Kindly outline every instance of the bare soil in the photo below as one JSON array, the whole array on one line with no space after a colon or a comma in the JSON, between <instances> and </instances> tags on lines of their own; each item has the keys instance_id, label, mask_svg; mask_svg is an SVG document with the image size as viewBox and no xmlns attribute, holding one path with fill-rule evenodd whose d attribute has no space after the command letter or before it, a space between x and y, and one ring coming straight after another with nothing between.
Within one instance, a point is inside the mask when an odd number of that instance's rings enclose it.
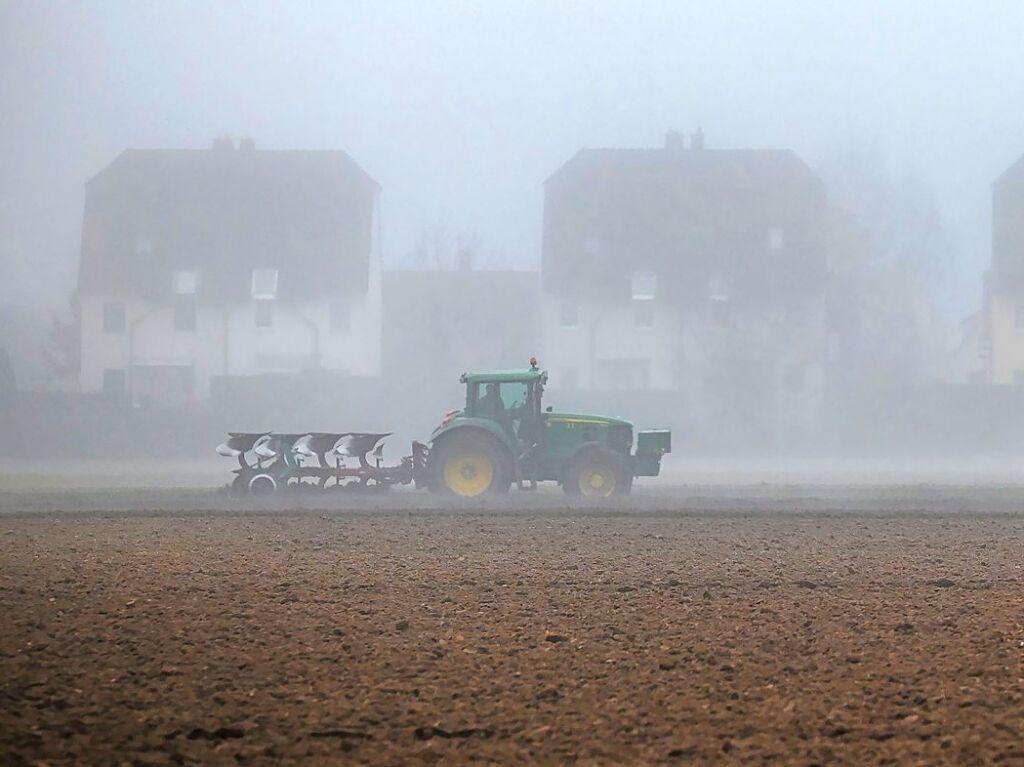
<instances>
[{"instance_id":1,"label":"bare soil","mask_svg":"<svg viewBox=\"0 0 1024 767\"><path fill-rule=\"evenodd\" d=\"M0 764L507 763L1024 764L1024 514L1024 493L1019 489L687 490L636 496L629 506L567 507L560 496L514 494L502 506L445 508L409 492L386 500L278 501L249 512L213 493L0 494Z\"/></svg>"}]
</instances>

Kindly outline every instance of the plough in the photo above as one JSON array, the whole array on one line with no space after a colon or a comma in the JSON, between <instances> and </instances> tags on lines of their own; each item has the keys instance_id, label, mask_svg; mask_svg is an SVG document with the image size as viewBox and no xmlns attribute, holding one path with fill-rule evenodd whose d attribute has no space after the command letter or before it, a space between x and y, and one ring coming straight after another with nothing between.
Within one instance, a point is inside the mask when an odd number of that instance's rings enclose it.
<instances>
[{"instance_id":1,"label":"plough","mask_svg":"<svg viewBox=\"0 0 1024 767\"><path fill-rule=\"evenodd\" d=\"M423 471L428 450L422 443L414 442L412 454L393 466L383 465L383 440L392 434L351 432L339 433L317 432L305 433L231 432L228 439L216 449L220 455L237 458L239 465L230 489L237 494L269 495L288 485L348 488L382 488L397 484L409 484Z\"/></svg>"},{"instance_id":2,"label":"plough","mask_svg":"<svg viewBox=\"0 0 1024 767\"><path fill-rule=\"evenodd\" d=\"M609 416L560 413L541 405L548 376L532 358L528 370L464 373L460 379L467 389L464 408L448 412L427 443L413 442L411 453L394 466L383 464L383 440L392 433L335 432L235 432L217 449L222 455L236 457L239 463L231 489L238 494L268 495L287 487L350 488L382 488L413 484L436 492L467 497L508 492L513 483L521 489L534 489L540 481L557 481L567 494L602 497L630 492L635 477L658 476L662 456L671 450L671 434L667 428L636 432L631 422Z\"/></svg>"}]
</instances>

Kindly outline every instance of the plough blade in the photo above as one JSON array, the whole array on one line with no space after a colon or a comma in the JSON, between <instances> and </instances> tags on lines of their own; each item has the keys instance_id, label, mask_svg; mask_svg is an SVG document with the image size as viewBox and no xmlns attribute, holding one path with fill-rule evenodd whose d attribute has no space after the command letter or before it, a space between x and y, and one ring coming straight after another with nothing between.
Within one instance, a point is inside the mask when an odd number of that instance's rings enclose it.
<instances>
[{"instance_id":1,"label":"plough blade","mask_svg":"<svg viewBox=\"0 0 1024 767\"><path fill-rule=\"evenodd\" d=\"M363 462L367 453L377 450L382 450L383 446L377 444L393 433L349 433L335 446L335 451L339 456L356 458Z\"/></svg>"}]
</instances>

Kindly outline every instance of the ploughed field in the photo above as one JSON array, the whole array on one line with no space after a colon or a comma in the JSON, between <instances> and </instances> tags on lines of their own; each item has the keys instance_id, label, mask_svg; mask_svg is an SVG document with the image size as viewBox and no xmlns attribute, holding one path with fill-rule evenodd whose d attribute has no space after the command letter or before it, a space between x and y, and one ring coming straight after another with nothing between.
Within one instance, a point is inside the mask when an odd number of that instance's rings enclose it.
<instances>
[{"instance_id":1,"label":"ploughed field","mask_svg":"<svg viewBox=\"0 0 1024 767\"><path fill-rule=\"evenodd\" d=\"M1024 516L1021 490L812 491L807 489L697 492L662 489L594 508L568 507L560 496L513 494L502 506L445 508L416 494L395 492L384 504L356 497L274 501L248 513L219 496L171 491L0 496L0 764L161 764L561 762L601 763L1024 764Z\"/></svg>"}]
</instances>

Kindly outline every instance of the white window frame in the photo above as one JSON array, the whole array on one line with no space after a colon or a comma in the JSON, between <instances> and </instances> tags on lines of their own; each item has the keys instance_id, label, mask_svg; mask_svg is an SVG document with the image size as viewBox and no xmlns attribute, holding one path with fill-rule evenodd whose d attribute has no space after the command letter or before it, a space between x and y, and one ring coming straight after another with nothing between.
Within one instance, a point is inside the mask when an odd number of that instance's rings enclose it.
<instances>
[{"instance_id":1,"label":"white window frame","mask_svg":"<svg viewBox=\"0 0 1024 767\"><path fill-rule=\"evenodd\" d=\"M272 300L276 298L277 294L279 273L277 268L260 268L252 270L252 277L251 290L252 298L256 300ZM265 281L270 281L269 291L265 288L268 286L261 284Z\"/></svg>"}]
</instances>

